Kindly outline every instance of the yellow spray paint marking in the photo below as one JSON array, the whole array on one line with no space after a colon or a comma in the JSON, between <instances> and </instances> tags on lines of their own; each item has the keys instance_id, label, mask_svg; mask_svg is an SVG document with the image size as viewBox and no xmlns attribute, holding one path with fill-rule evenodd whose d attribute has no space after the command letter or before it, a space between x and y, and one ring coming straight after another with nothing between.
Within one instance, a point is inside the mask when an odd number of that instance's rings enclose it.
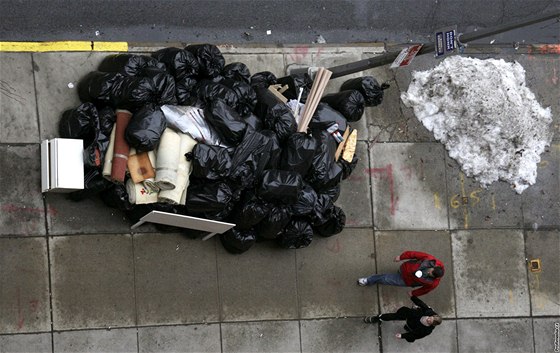
<instances>
[{"instance_id":1,"label":"yellow spray paint marking","mask_svg":"<svg viewBox=\"0 0 560 353\"><path fill-rule=\"evenodd\" d=\"M491 204L492 210L496 210L496 208L495 195L492 195L492 202Z\"/></svg>"},{"instance_id":2,"label":"yellow spray paint marking","mask_svg":"<svg viewBox=\"0 0 560 353\"><path fill-rule=\"evenodd\" d=\"M54 42L0 42L0 52L58 52L62 51L66 52L83 51L128 51L128 43L124 42L103 42L81 41L58 41Z\"/></svg>"},{"instance_id":3,"label":"yellow spray paint marking","mask_svg":"<svg viewBox=\"0 0 560 353\"><path fill-rule=\"evenodd\" d=\"M509 293L509 302L512 303L514 302L513 296L513 292L510 288L508 295Z\"/></svg>"},{"instance_id":4,"label":"yellow spray paint marking","mask_svg":"<svg viewBox=\"0 0 560 353\"><path fill-rule=\"evenodd\" d=\"M469 217L468 210L465 204L464 204L462 210L463 208L464 228L467 229L469 228ZM461 171L460 175L461 193L462 198L465 198L466 196L464 181L464 175Z\"/></svg>"},{"instance_id":5,"label":"yellow spray paint marking","mask_svg":"<svg viewBox=\"0 0 560 353\"><path fill-rule=\"evenodd\" d=\"M436 191L434 194L434 201L435 207L436 209L440 209L441 207L439 195Z\"/></svg>"}]
</instances>

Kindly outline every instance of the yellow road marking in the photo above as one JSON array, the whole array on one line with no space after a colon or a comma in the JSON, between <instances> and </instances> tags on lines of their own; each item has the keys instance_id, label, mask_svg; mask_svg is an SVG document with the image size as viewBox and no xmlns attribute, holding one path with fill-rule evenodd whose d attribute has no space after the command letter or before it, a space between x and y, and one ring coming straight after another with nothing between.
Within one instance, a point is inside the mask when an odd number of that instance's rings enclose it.
<instances>
[{"instance_id":1,"label":"yellow road marking","mask_svg":"<svg viewBox=\"0 0 560 353\"><path fill-rule=\"evenodd\" d=\"M128 42L103 42L81 41L57 41L55 42L0 42L0 52L57 52L62 51L66 52L79 51L128 51Z\"/></svg>"}]
</instances>

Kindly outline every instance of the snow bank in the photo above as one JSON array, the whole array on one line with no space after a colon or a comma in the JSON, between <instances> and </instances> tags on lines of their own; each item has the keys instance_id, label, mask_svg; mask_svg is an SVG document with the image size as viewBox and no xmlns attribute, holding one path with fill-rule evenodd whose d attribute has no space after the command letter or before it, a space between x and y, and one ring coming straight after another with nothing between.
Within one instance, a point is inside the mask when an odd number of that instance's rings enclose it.
<instances>
[{"instance_id":1,"label":"snow bank","mask_svg":"<svg viewBox=\"0 0 560 353\"><path fill-rule=\"evenodd\" d=\"M529 186L535 183L540 155L551 141L552 133L549 127L552 121L551 108L544 108L536 101L535 96L525 85L525 69L518 63L509 63L502 60L491 59L483 60L458 56L454 56L446 59L433 69L420 72L413 72L413 79L407 91L401 94L401 98L405 105L412 108L416 116L428 130L432 131L436 139L444 144L451 157L458 161L466 175L474 177L484 187L499 179L509 182L519 194Z\"/></svg>"}]
</instances>

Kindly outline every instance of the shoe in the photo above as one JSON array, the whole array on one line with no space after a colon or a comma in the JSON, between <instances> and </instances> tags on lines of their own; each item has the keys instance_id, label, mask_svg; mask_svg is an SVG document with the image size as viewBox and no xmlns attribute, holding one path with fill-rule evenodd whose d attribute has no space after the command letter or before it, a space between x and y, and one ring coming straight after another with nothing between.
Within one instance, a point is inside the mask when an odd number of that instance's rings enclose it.
<instances>
[{"instance_id":1,"label":"shoe","mask_svg":"<svg viewBox=\"0 0 560 353\"><path fill-rule=\"evenodd\" d=\"M362 286L366 286L367 284L367 278L359 278L357 281L358 285Z\"/></svg>"},{"instance_id":2,"label":"shoe","mask_svg":"<svg viewBox=\"0 0 560 353\"><path fill-rule=\"evenodd\" d=\"M364 317L363 322L364 320L364 323L372 324L375 323L379 323L380 321L380 320L379 316L367 316L369 317Z\"/></svg>"}]
</instances>

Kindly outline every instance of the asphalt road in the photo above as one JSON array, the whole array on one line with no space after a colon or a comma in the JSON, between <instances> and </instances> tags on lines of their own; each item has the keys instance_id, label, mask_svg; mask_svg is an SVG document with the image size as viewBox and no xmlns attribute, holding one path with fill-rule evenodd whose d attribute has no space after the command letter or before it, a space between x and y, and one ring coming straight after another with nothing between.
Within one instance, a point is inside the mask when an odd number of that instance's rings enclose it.
<instances>
[{"instance_id":1,"label":"asphalt road","mask_svg":"<svg viewBox=\"0 0 560 353\"><path fill-rule=\"evenodd\" d=\"M270 44L301 43L311 43L321 36L329 43L387 42L398 43L431 41L432 33L437 29L451 25L457 25L458 31L465 33L560 10L560 0L348 0L325 1L239 0L214 1L210 0L158 0L143 1L121 0L81 1L0 0L0 41L92 40L142 42L210 42L218 44L231 43L266 43ZM500 43L559 43L560 21L552 20L487 39Z\"/></svg>"}]
</instances>

